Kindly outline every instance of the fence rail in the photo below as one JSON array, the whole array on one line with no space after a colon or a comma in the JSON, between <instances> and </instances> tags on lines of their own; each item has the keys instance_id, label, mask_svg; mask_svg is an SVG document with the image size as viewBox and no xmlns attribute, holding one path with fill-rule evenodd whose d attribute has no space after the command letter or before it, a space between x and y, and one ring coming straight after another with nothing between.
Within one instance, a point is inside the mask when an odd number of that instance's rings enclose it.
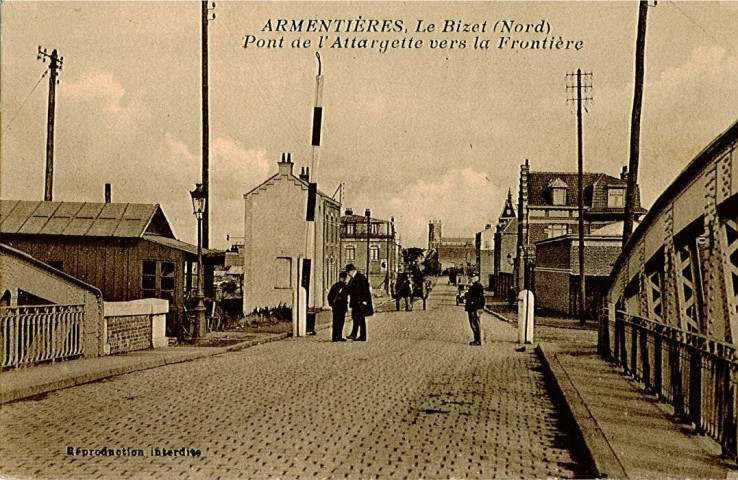
<instances>
[{"instance_id":1,"label":"fence rail","mask_svg":"<svg viewBox=\"0 0 738 480\"><path fill-rule=\"evenodd\" d=\"M42 362L79 356L84 353L83 344L84 304L74 304L72 305L56 305L0 307L0 354L2 368L17 367Z\"/></svg>"},{"instance_id":2,"label":"fence rail","mask_svg":"<svg viewBox=\"0 0 738 480\"><path fill-rule=\"evenodd\" d=\"M693 423L700 432L710 436L721 444L724 454L737 458L738 434L736 413L738 385L738 359L736 346L716 341L705 336L616 311L607 318L606 354L628 374L644 384L646 389L674 407L674 412L677 417Z\"/></svg>"}]
</instances>

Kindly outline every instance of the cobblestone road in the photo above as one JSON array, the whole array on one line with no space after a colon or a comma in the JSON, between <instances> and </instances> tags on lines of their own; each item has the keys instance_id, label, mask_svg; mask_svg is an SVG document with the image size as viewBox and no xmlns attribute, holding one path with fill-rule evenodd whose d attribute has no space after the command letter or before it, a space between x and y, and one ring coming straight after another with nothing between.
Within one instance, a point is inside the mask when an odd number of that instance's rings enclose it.
<instances>
[{"instance_id":1,"label":"cobblestone road","mask_svg":"<svg viewBox=\"0 0 738 480\"><path fill-rule=\"evenodd\" d=\"M328 330L323 330L314 338L285 340L201 360L134 373L51 393L46 396L1 407L0 476L8 478L523 478L575 477L589 474L575 453L581 448L567 432L546 387L539 360L532 352L515 353L515 328L486 314L482 320L487 342L483 347L470 347L471 333L462 307L455 307L452 288L440 284L433 292L425 312L416 304L414 312L382 312L368 320L368 342L330 343ZM68 447L92 450L104 448L125 450L126 456L69 456ZM198 449L202 456L154 456L154 449ZM138 449L144 456L131 456Z\"/></svg>"}]
</instances>

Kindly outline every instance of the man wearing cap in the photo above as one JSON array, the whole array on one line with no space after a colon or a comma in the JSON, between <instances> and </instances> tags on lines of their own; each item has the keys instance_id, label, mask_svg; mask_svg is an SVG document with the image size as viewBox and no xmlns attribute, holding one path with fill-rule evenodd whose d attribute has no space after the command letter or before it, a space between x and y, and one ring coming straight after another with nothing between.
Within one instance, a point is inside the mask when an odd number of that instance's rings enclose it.
<instances>
[{"instance_id":1,"label":"man wearing cap","mask_svg":"<svg viewBox=\"0 0 738 480\"><path fill-rule=\"evenodd\" d=\"M482 336L480 324L480 315L485 305L484 292L484 288L479 281L479 277L475 275L473 278L473 283L465 294L465 309L468 314L468 317L474 340L469 344L475 346L480 346L482 343Z\"/></svg>"},{"instance_id":2,"label":"man wearing cap","mask_svg":"<svg viewBox=\"0 0 738 480\"><path fill-rule=\"evenodd\" d=\"M366 341L366 322L365 317L373 315L373 307L369 282L366 276L356 270L356 267L352 264L348 264L345 269L350 279L348 283L350 299L349 305L351 309L351 316L353 320L353 324L351 333L347 338L357 341Z\"/></svg>"}]
</instances>

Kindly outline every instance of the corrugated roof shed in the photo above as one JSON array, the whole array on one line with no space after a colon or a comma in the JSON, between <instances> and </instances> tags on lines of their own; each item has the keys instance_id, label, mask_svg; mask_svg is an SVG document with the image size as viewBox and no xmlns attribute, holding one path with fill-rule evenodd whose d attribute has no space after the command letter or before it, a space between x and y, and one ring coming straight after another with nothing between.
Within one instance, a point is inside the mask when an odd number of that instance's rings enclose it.
<instances>
[{"instance_id":1,"label":"corrugated roof shed","mask_svg":"<svg viewBox=\"0 0 738 480\"><path fill-rule=\"evenodd\" d=\"M156 214L164 218L160 206L156 204L74 202L55 202L8 200L0 200L0 233L13 234L79 236L140 238L147 230ZM171 235L171 229L167 226L162 233Z\"/></svg>"}]
</instances>

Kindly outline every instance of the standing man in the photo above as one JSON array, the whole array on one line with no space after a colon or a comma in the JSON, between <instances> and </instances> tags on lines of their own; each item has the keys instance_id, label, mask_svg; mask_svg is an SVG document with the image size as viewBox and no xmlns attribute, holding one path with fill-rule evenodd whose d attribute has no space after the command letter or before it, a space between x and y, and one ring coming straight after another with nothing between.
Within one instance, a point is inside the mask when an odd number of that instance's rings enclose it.
<instances>
[{"instance_id":1,"label":"standing man","mask_svg":"<svg viewBox=\"0 0 738 480\"><path fill-rule=\"evenodd\" d=\"M368 280L366 276L357 271L353 264L346 265L346 271L350 279L348 286L349 288L351 314L353 321L352 331L348 338L352 340L361 341L366 341L366 321L364 317L374 315L371 294Z\"/></svg>"},{"instance_id":2,"label":"standing man","mask_svg":"<svg viewBox=\"0 0 738 480\"><path fill-rule=\"evenodd\" d=\"M348 308L348 274L344 271L339 273L339 280L331 288L328 294L328 302L332 309L332 342L338 342L346 341L343 337L343 329L346 315Z\"/></svg>"},{"instance_id":3,"label":"standing man","mask_svg":"<svg viewBox=\"0 0 738 480\"><path fill-rule=\"evenodd\" d=\"M484 289L479 281L479 276L475 275L472 278L473 283L465 295L465 310L467 311L470 325L475 339L469 344L475 346L479 346L483 343L481 342L482 334L480 324L480 316L485 305L484 293Z\"/></svg>"}]
</instances>

